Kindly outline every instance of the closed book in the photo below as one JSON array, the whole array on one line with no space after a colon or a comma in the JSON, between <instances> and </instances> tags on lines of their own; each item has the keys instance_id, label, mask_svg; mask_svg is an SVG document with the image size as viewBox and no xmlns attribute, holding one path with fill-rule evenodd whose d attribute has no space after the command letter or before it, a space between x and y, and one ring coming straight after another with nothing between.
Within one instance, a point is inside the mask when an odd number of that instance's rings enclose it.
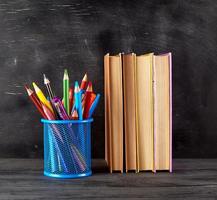
<instances>
[{"instance_id":1,"label":"closed book","mask_svg":"<svg viewBox=\"0 0 217 200\"><path fill-rule=\"evenodd\" d=\"M124 103L124 120L125 152L125 158L126 172L130 171L128 170L133 170L137 171L137 144L136 123L136 82L135 78L136 72L136 55L132 53L133 54L129 54L123 55L123 73Z\"/></svg>"},{"instance_id":2,"label":"closed book","mask_svg":"<svg viewBox=\"0 0 217 200\"><path fill-rule=\"evenodd\" d=\"M152 71L153 65L153 53L142 55L136 57L136 94L137 92L136 99L136 104L137 104L136 108L137 134L138 140L137 145L138 171L149 170L154 171L154 143L153 120L153 86L152 81L153 75Z\"/></svg>"},{"instance_id":3,"label":"closed book","mask_svg":"<svg viewBox=\"0 0 217 200\"><path fill-rule=\"evenodd\" d=\"M155 170L167 170L172 171L172 70L171 53L166 54L158 55L154 55L153 75L154 74L153 78L154 98L154 156L154 162Z\"/></svg>"},{"instance_id":4,"label":"closed book","mask_svg":"<svg viewBox=\"0 0 217 200\"><path fill-rule=\"evenodd\" d=\"M104 86L105 98L105 158L107 162L111 172L115 171L119 171L123 172L123 92L122 87L123 89L122 80L122 65L121 54L115 56L111 56L108 54L104 56L104 72L105 82Z\"/></svg>"}]
</instances>

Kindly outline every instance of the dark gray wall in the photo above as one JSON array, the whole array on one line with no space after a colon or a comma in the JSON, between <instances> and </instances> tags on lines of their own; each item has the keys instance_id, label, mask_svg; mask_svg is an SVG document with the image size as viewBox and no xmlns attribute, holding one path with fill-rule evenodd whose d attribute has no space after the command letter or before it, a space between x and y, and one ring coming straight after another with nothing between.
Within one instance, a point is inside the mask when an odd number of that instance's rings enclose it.
<instances>
[{"instance_id":1,"label":"dark gray wall","mask_svg":"<svg viewBox=\"0 0 217 200\"><path fill-rule=\"evenodd\" d=\"M217 0L200 0L134 1L111 1L53 0L36 1L32 0L13 1L0 0L0 92L1 96L0 105L0 117L1 121L0 132L0 157L41 157L43 153L43 144L42 127L39 116L29 100L23 88L24 83L30 84L34 79L43 89L42 74L46 73L52 82L53 89L60 96L62 92L62 83L63 69L68 67L71 80L80 80L86 71L94 84L94 90L103 94L103 55L108 52L113 53L134 51L139 54L153 51L159 53L171 51L173 55L173 127L174 134L173 143L174 157L217 157L217 79L216 75L217 69L217 62L216 58L217 52ZM104 106L103 97L95 114L95 120L92 130L93 157L104 157Z\"/></svg>"}]
</instances>

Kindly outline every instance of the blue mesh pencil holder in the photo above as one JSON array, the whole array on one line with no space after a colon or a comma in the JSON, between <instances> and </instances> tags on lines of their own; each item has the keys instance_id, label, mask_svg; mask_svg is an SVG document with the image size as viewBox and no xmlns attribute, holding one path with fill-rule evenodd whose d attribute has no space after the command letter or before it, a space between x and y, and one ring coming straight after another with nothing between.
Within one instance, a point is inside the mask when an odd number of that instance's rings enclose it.
<instances>
[{"instance_id":1,"label":"blue mesh pencil holder","mask_svg":"<svg viewBox=\"0 0 217 200\"><path fill-rule=\"evenodd\" d=\"M42 119L44 126L44 175L51 177L60 178L76 178L88 176L92 175L91 166L91 123L94 119L80 120L50 120Z\"/></svg>"}]
</instances>

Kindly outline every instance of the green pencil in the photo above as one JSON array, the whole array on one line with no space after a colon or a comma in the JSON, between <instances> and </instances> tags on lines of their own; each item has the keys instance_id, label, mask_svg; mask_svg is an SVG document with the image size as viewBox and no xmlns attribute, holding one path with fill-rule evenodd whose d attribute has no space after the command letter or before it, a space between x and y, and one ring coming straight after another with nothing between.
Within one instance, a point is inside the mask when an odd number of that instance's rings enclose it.
<instances>
[{"instance_id":1,"label":"green pencil","mask_svg":"<svg viewBox=\"0 0 217 200\"><path fill-rule=\"evenodd\" d=\"M63 92L64 106L68 115L70 114L69 109L69 78L68 74L67 69L64 70L63 85Z\"/></svg>"}]
</instances>

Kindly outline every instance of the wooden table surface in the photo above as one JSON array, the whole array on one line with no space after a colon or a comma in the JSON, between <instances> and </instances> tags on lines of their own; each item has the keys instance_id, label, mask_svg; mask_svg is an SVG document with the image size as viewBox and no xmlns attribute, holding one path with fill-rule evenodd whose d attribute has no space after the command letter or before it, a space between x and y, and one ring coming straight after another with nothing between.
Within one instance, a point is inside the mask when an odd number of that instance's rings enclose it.
<instances>
[{"instance_id":1,"label":"wooden table surface","mask_svg":"<svg viewBox=\"0 0 217 200\"><path fill-rule=\"evenodd\" d=\"M104 160L93 160L93 175L90 177L78 179L66 179L62 180L58 179L50 178L43 176L43 160L37 159L0 159L0 200L13 199L25 200L48 199L52 200L57 199L217 199L217 159L175 159L173 163L174 167L174 173L160 172L156 174L149 172L121 174L117 173L109 174L107 171Z\"/></svg>"}]
</instances>

